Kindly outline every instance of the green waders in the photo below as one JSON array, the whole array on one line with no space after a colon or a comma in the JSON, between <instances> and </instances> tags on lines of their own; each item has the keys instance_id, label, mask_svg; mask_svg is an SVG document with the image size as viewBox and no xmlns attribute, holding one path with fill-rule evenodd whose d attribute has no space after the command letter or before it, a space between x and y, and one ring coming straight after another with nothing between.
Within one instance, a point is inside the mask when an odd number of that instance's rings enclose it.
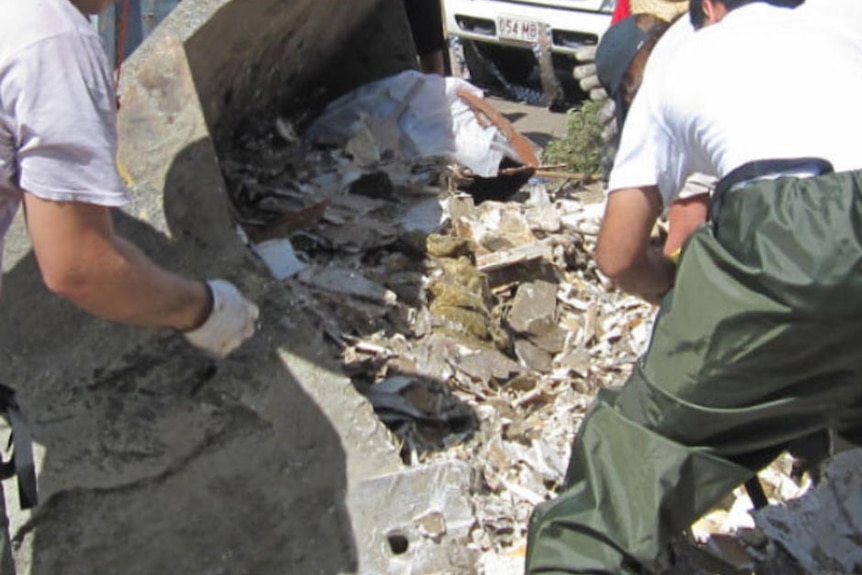
<instances>
[{"instance_id":1,"label":"green waders","mask_svg":"<svg viewBox=\"0 0 862 575\"><path fill-rule=\"evenodd\" d=\"M650 347L621 391L601 391L577 435L563 491L558 498L537 507L528 526L527 574L633 574L657 572L667 566L667 542L785 449L790 441L830 428L842 432L862 425L862 171L798 179L757 180L725 195L717 228L703 226L687 241L674 290L666 296L657 317Z\"/></svg>"}]
</instances>

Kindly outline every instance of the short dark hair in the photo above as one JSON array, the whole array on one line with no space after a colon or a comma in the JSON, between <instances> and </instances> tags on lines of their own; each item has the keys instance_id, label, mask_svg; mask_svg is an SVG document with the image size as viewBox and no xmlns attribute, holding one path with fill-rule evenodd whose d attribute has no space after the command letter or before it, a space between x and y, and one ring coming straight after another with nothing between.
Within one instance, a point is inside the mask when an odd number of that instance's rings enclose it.
<instances>
[{"instance_id":1,"label":"short dark hair","mask_svg":"<svg viewBox=\"0 0 862 575\"><path fill-rule=\"evenodd\" d=\"M715 0L725 5L729 12L741 6L756 2L762 2L777 6L789 8L794 8L804 3L804 0ZM695 29L703 28L705 16L702 9L702 0L691 0L689 6L689 16L692 24Z\"/></svg>"}]
</instances>

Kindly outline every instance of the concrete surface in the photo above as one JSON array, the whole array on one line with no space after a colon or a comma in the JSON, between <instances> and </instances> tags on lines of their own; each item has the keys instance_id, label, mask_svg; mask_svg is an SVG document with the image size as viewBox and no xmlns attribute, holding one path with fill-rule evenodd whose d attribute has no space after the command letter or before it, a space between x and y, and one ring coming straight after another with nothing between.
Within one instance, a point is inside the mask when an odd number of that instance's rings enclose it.
<instances>
[{"instance_id":1,"label":"concrete surface","mask_svg":"<svg viewBox=\"0 0 862 575\"><path fill-rule=\"evenodd\" d=\"M486 96L490 103L506 117L519 132L541 147L543 147L553 139L563 137L566 133L566 111L552 111L545 107L519 102L496 95L490 94Z\"/></svg>"}]
</instances>

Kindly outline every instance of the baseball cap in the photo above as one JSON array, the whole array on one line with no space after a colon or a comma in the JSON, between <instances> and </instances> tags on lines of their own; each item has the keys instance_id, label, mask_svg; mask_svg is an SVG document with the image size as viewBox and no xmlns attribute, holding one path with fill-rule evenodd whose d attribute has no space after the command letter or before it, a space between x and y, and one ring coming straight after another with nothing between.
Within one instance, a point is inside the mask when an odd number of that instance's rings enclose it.
<instances>
[{"instance_id":1,"label":"baseball cap","mask_svg":"<svg viewBox=\"0 0 862 575\"><path fill-rule=\"evenodd\" d=\"M642 30L637 24L636 16L632 15L611 26L603 35L597 47L595 59L597 74L599 81L615 104L618 128L621 128L625 113L621 87L627 71L633 60L649 38L649 33Z\"/></svg>"}]
</instances>

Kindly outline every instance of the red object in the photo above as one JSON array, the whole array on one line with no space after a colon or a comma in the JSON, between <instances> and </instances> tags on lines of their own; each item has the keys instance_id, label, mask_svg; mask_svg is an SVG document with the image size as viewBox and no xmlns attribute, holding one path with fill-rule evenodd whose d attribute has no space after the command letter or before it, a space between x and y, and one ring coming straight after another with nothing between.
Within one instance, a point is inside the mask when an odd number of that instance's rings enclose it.
<instances>
[{"instance_id":1,"label":"red object","mask_svg":"<svg viewBox=\"0 0 862 575\"><path fill-rule=\"evenodd\" d=\"M119 100L119 83L125 50L126 40L126 31L129 6L130 0L123 0L116 43L115 56L116 54L116 66L115 91Z\"/></svg>"},{"instance_id":2,"label":"red object","mask_svg":"<svg viewBox=\"0 0 862 575\"><path fill-rule=\"evenodd\" d=\"M616 2L614 11L612 15L611 25L615 24L620 21L631 15L630 0L617 0Z\"/></svg>"}]
</instances>

